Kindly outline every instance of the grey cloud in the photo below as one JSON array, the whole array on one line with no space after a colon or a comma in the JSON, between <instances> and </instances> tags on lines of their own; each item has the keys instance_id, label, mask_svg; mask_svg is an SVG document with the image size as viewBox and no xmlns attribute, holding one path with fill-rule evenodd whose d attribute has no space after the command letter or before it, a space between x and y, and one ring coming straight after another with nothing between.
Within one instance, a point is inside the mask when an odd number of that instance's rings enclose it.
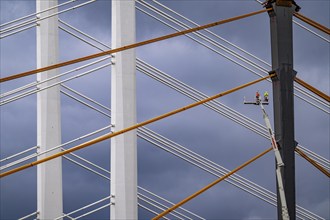
<instances>
[{"instance_id":1,"label":"grey cloud","mask_svg":"<svg viewBox=\"0 0 330 220\"><path fill-rule=\"evenodd\" d=\"M232 169L270 146L267 140L262 138L204 107L200 107L153 124L148 127L173 140L228 168ZM136 49L138 56L151 64L209 95L220 92L256 78L248 72L187 39L182 37ZM139 185L175 202L179 201L216 178L163 151L140 139L138 143L139 175ZM208 219L266 219L277 218L275 208L226 183L221 183L205 194L188 203L185 207ZM32 106L36 103L34 97L27 100L1 108L1 116L6 118L1 121L1 152L8 151L7 146L25 146L35 143L35 110ZM109 195L108 182L64 160L64 195L65 213ZM247 50L269 61L270 55L268 16L264 14L242 21L211 29ZM138 122L184 105L193 101L137 72ZM32 170L1 181L1 206L1 218L17 218L36 210L35 178ZM299 143L329 158L329 116L296 99L296 136ZM295 28L296 69L303 79L328 79L329 60L328 46L310 34ZM304 160L297 158L297 203L328 219L329 192L327 179ZM260 9L259 5L254 2L239 2L217 1L160 1L201 24ZM99 1L95 3L61 16L62 19L109 44L111 38L110 33L110 1ZM63 141L72 139L108 124L109 119L82 106L62 95ZM30 31L2 41L1 46L1 73L14 73L34 68L34 32ZM109 107L110 100L110 67L69 83L68 85ZM274 157L271 153L238 173L275 192ZM263 124L261 112L258 108L241 104L243 97L253 98L256 89L271 91L271 83L262 83L219 100ZM96 50L61 32L61 61L97 52ZM173 31L137 12L138 22L137 39L141 40ZM104 167L109 169L109 140L76 153ZM308 5L314 4L303 2L303 13L318 17L322 14L329 15L323 2L318 4L309 11ZM109 218L109 208L90 217L97 219ZM139 218L148 219L155 216L139 208ZM22 189L23 176L30 180L25 187L34 189L28 192ZM26 207L19 199L23 194L30 203ZM23 134L18 140L14 138L15 130ZM15 54L16 50L24 46L24 53ZM22 61L22 65L16 65L15 56ZM271 105L266 108L272 118ZM9 20L14 18L2 15L4 20ZM307 75L314 67L313 76ZM13 185L12 180L20 180ZM325 82L323 88L330 85ZM24 45L27 40L32 43ZM35 6L30 5L30 11ZM23 135L25 129L29 132ZM6 115L17 116L11 118Z\"/></svg>"}]
</instances>

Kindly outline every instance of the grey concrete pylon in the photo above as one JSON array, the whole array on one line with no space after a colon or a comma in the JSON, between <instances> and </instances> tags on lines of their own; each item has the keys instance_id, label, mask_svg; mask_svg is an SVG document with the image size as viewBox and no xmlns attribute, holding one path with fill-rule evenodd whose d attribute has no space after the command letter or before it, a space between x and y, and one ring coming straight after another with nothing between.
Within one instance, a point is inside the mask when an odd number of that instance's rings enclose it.
<instances>
[{"instance_id":1,"label":"grey concrete pylon","mask_svg":"<svg viewBox=\"0 0 330 220\"><path fill-rule=\"evenodd\" d=\"M273 91L274 115L275 138L278 143L280 149L280 153L283 160L284 166L282 169L282 175L284 186L286 200L290 219L296 219L295 177L295 155L294 151L296 144L294 134L294 108L293 81L296 74L293 68L293 48L292 19L294 8L292 5L290 0L278 0L272 4L273 10L269 12L270 19L271 39L272 61L272 69L276 72L277 76L272 79ZM277 190L278 198L278 219L282 219L282 207L279 195L279 190Z\"/></svg>"}]
</instances>

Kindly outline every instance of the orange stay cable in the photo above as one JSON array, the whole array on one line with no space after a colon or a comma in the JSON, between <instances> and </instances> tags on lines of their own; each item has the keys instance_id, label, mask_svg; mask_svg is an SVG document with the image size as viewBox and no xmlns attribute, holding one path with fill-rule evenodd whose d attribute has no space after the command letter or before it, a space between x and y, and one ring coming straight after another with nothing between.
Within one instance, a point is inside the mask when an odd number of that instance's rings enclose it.
<instances>
[{"instance_id":1,"label":"orange stay cable","mask_svg":"<svg viewBox=\"0 0 330 220\"><path fill-rule=\"evenodd\" d=\"M188 197L184 199L158 215L151 220L157 220L169 213L177 208L181 206L192 199L196 197L204 192L217 184L230 176L236 172L240 170L256 160L272 150L273 149L272 147L268 149L249 160L244 163L228 173L214 181L198 191L194 193Z\"/></svg>"},{"instance_id":2,"label":"orange stay cable","mask_svg":"<svg viewBox=\"0 0 330 220\"><path fill-rule=\"evenodd\" d=\"M140 42L113 49L98 53L79 58L67 61L49 66L29 71L13 75L6 77L0 78L0 83L27 76L46 71L58 68L77 63L88 60L107 55L134 48L153 43L161 41L190 33L204 29L210 28L219 25L241 19L268 11L268 9L261 10L249 13L219 21L200 26L182 31L155 38Z\"/></svg>"},{"instance_id":3,"label":"orange stay cable","mask_svg":"<svg viewBox=\"0 0 330 220\"><path fill-rule=\"evenodd\" d=\"M330 35L330 29L314 21L299 13L294 13L294 16L305 22L310 25L327 34Z\"/></svg>"},{"instance_id":4,"label":"orange stay cable","mask_svg":"<svg viewBox=\"0 0 330 220\"><path fill-rule=\"evenodd\" d=\"M210 101L221 97L234 92L241 89L257 83L272 77L276 75L274 74L262 78L258 79L226 91L215 95L197 102L187 105L183 107L164 114L151 119L145 121L129 127L116 132L106 134L71 148L44 158L24 165L13 169L3 173L0 173L0 178L7 176L20 171L59 157L67 154L84 148L100 142L138 128L154 122L165 118L192 108Z\"/></svg>"},{"instance_id":5,"label":"orange stay cable","mask_svg":"<svg viewBox=\"0 0 330 220\"><path fill-rule=\"evenodd\" d=\"M325 100L329 102L330 102L330 97L326 94L312 86L300 79L296 77L294 80L299 84L309 90L315 94L319 96Z\"/></svg>"},{"instance_id":6,"label":"orange stay cable","mask_svg":"<svg viewBox=\"0 0 330 220\"><path fill-rule=\"evenodd\" d=\"M325 169L321 166L315 161L306 155L303 151L298 148L295 148L295 150L298 154L309 162L315 167L323 173L330 178L330 173Z\"/></svg>"}]
</instances>

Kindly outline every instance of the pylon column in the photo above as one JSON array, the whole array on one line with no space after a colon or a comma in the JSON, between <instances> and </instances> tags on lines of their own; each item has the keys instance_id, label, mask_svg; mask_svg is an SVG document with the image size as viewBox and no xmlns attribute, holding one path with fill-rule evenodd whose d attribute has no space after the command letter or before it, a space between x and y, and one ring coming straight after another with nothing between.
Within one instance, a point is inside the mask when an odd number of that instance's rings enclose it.
<instances>
[{"instance_id":1,"label":"pylon column","mask_svg":"<svg viewBox=\"0 0 330 220\"><path fill-rule=\"evenodd\" d=\"M60 157L37 166L37 197L38 219L53 219L63 214L62 189L62 161ZM60 93L59 86L56 86L49 89L42 91L37 94L37 136L38 152L42 152L61 144L61 128L60 105ZM38 22L37 31L37 68L43 67L58 63L59 59L58 38L58 19L57 15L52 17ZM58 5L58 0L37 0L36 3L37 12ZM58 74L58 69L40 73L36 76L38 81L45 80ZM38 15L39 18L41 18L57 12L57 8ZM38 160L60 151L60 148L43 155L38 156ZM58 81L56 80L52 80L39 86L40 89Z\"/></svg>"},{"instance_id":2,"label":"pylon column","mask_svg":"<svg viewBox=\"0 0 330 220\"><path fill-rule=\"evenodd\" d=\"M115 220L120 219L137 219L137 162L136 141L137 143L136 130L111 138L111 200L112 204L110 212L111 218ZM111 103L113 131L117 131L132 125L136 124L136 65L135 61L136 57L134 48L129 50L114 54L111 76ZM112 48L116 48L130 44L135 43L135 4L134 0L128 0L124 1L112 0Z\"/></svg>"},{"instance_id":3,"label":"pylon column","mask_svg":"<svg viewBox=\"0 0 330 220\"><path fill-rule=\"evenodd\" d=\"M284 166L282 170L282 175L285 194L288 211L290 219L296 219L295 179L295 156L294 152L296 145L294 134L294 108L293 81L296 74L293 68L293 51L292 18L294 9L290 0L277 0L273 5L273 11L269 11L271 31L272 66L278 76L272 79L273 84L274 121L275 133L275 137L279 147ZM278 191L277 202L278 200L278 219L282 219L282 206Z\"/></svg>"}]
</instances>

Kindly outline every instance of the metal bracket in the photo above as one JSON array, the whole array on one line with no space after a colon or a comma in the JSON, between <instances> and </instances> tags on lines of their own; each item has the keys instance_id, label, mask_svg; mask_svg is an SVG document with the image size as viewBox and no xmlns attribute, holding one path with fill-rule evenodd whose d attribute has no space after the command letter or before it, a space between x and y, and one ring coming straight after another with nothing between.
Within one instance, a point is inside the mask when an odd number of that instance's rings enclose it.
<instances>
[{"instance_id":1,"label":"metal bracket","mask_svg":"<svg viewBox=\"0 0 330 220\"><path fill-rule=\"evenodd\" d=\"M272 70L268 72L270 76L271 75L275 74L275 76L272 76L271 79L272 81L279 80L278 75L276 70Z\"/></svg>"},{"instance_id":2,"label":"metal bracket","mask_svg":"<svg viewBox=\"0 0 330 220\"><path fill-rule=\"evenodd\" d=\"M276 6L289 7L295 6L295 12L299 12L301 8L295 1L296 0L268 0L261 4L267 9L273 9L268 11L269 16L272 17L276 15L273 5L274 2Z\"/></svg>"},{"instance_id":3,"label":"metal bracket","mask_svg":"<svg viewBox=\"0 0 330 220\"><path fill-rule=\"evenodd\" d=\"M276 4L277 6L292 7L292 0L276 0Z\"/></svg>"},{"instance_id":4,"label":"metal bracket","mask_svg":"<svg viewBox=\"0 0 330 220\"><path fill-rule=\"evenodd\" d=\"M116 128L115 124L111 124L110 129L110 130L112 133L115 132L115 126Z\"/></svg>"},{"instance_id":5,"label":"metal bracket","mask_svg":"<svg viewBox=\"0 0 330 220\"><path fill-rule=\"evenodd\" d=\"M283 71L288 73L290 72L292 73L292 77L295 78L297 74L297 71L294 70L292 66L293 65L282 63L284 64L281 64L279 68L275 70L270 71L269 74L270 75L276 73L276 76L272 77L271 76L272 81L275 81L280 80L281 74L278 74Z\"/></svg>"},{"instance_id":6,"label":"metal bracket","mask_svg":"<svg viewBox=\"0 0 330 220\"><path fill-rule=\"evenodd\" d=\"M301 7L298 5L297 4L295 1L296 0L276 0L276 5L279 6L288 7L292 7L293 4L295 7L295 11L298 12L300 11Z\"/></svg>"},{"instance_id":7,"label":"metal bracket","mask_svg":"<svg viewBox=\"0 0 330 220\"><path fill-rule=\"evenodd\" d=\"M268 11L269 15L273 14L274 13L273 6L272 4L277 0L268 0L262 3L263 7L265 7L267 9L273 9L271 10Z\"/></svg>"},{"instance_id":8,"label":"metal bracket","mask_svg":"<svg viewBox=\"0 0 330 220\"><path fill-rule=\"evenodd\" d=\"M296 148L298 146L298 142L296 141L294 141L294 146L295 144L294 148Z\"/></svg>"},{"instance_id":9,"label":"metal bracket","mask_svg":"<svg viewBox=\"0 0 330 220\"><path fill-rule=\"evenodd\" d=\"M115 205L115 195L111 194L110 197L110 205Z\"/></svg>"}]
</instances>

